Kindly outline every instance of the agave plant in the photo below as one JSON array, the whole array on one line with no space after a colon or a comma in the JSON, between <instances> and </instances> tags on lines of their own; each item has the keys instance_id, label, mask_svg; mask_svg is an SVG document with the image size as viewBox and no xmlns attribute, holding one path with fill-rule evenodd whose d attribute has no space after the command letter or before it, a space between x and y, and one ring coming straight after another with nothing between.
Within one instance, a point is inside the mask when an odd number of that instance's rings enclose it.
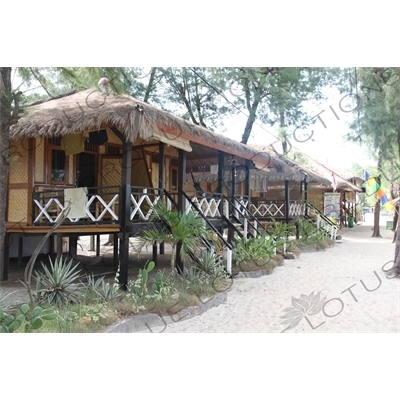
<instances>
[{"instance_id":1,"label":"agave plant","mask_svg":"<svg viewBox=\"0 0 400 400\"><path fill-rule=\"evenodd\" d=\"M0 309L1 309L5 312L10 311L13 307L11 303L7 301L6 302L6 298L12 295L15 291L14 292L6 291L8 292L0 293Z\"/></svg>"},{"instance_id":2,"label":"agave plant","mask_svg":"<svg viewBox=\"0 0 400 400\"><path fill-rule=\"evenodd\" d=\"M53 263L49 256L50 264L50 269L42 263L43 272L36 272L35 278L36 282L36 291L35 296L38 303L46 303L58 306L69 303L77 303L82 294L83 285L75 282L81 277L80 272L77 268L79 264L73 265L73 261L72 258L69 262L61 257L56 259Z\"/></svg>"},{"instance_id":3,"label":"agave plant","mask_svg":"<svg viewBox=\"0 0 400 400\"><path fill-rule=\"evenodd\" d=\"M201 256L197 258L195 264L194 268L195 268L203 272L207 277L215 278L226 277L226 272L225 274L224 268L219 257L212 251L204 251Z\"/></svg>"}]
</instances>

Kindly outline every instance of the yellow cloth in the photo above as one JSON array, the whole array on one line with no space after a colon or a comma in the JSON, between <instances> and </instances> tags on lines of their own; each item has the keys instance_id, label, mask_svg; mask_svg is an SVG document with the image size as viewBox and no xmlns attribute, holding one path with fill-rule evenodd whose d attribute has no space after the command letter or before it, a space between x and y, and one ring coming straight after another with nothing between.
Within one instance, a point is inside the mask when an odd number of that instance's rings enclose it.
<instances>
[{"instance_id":1,"label":"yellow cloth","mask_svg":"<svg viewBox=\"0 0 400 400\"><path fill-rule=\"evenodd\" d=\"M61 148L64 149L66 155L72 155L80 153L84 151L84 137L83 133L79 133L81 134L75 134L64 136L62 137L61 142Z\"/></svg>"},{"instance_id":2,"label":"yellow cloth","mask_svg":"<svg viewBox=\"0 0 400 400\"><path fill-rule=\"evenodd\" d=\"M68 214L68 218L81 218L86 217L86 209L87 195L88 191L86 187L76 188L64 189L64 204L66 208L71 202L71 208Z\"/></svg>"}]
</instances>

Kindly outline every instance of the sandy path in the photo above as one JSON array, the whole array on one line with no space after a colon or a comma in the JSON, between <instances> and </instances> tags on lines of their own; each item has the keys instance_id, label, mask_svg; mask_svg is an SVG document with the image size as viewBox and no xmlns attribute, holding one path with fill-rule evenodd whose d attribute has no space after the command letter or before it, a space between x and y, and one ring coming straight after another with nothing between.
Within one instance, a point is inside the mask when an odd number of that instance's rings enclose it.
<instances>
[{"instance_id":1,"label":"sandy path","mask_svg":"<svg viewBox=\"0 0 400 400\"><path fill-rule=\"evenodd\" d=\"M371 225L361 225L352 229L346 228L342 231L343 242L323 252L311 253L303 253L297 260L285 260L285 265L275 269L273 274L259 278L250 278L236 279L228 294L227 302L197 317L169 324L163 332L170 333L193 332L266 332L279 333L289 325L282 325L283 310L292 306L292 297L299 298L303 295L308 295L322 291L321 295L327 297L315 315L308 315L308 322L303 316L297 325L286 332L400 332L400 279L387 279L381 269L384 264L393 259L394 247L392 243L392 232L381 227L382 238L371 238Z\"/></svg>"}]
</instances>

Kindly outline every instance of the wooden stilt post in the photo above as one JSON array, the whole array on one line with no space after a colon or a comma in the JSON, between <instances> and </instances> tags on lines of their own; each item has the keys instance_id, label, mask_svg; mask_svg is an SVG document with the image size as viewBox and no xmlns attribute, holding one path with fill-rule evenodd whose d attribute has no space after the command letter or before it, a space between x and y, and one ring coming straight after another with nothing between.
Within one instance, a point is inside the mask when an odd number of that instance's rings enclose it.
<instances>
[{"instance_id":1,"label":"wooden stilt post","mask_svg":"<svg viewBox=\"0 0 400 400\"><path fill-rule=\"evenodd\" d=\"M224 161L224 156L225 156L224 152L220 151L218 151L218 178L217 193L221 195L221 200L219 206L219 212L221 216L221 219L224 214L224 203L222 200L223 190L225 185L224 178L224 168L225 170ZM222 235L224 229L222 225L219 229L219 230Z\"/></svg>"},{"instance_id":2,"label":"wooden stilt post","mask_svg":"<svg viewBox=\"0 0 400 400\"><path fill-rule=\"evenodd\" d=\"M289 195L289 180L285 180L285 221L288 225L290 219L289 212L289 200L290 202Z\"/></svg>"},{"instance_id":3,"label":"wooden stilt post","mask_svg":"<svg viewBox=\"0 0 400 400\"><path fill-rule=\"evenodd\" d=\"M163 190L165 189L165 145L164 143L160 141L159 144L158 165L159 163L159 173L158 186L160 190L158 195L161 195ZM160 254L164 254L165 252L165 246L163 241L160 245Z\"/></svg>"},{"instance_id":4,"label":"wooden stilt post","mask_svg":"<svg viewBox=\"0 0 400 400\"><path fill-rule=\"evenodd\" d=\"M118 265L118 234L114 234L113 247L113 263L114 265Z\"/></svg>"},{"instance_id":5,"label":"wooden stilt post","mask_svg":"<svg viewBox=\"0 0 400 400\"><path fill-rule=\"evenodd\" d=\"M77 256L77 236L70 236L69 239L69 256L72 258L76 258Z\"/></svg>"},{"instance_id":6,"label":"wooden stilt post","mask_svg":"<svg viewBox=\"0 0 400 400\"><path fill-rule=\"evenodd\" d=\"M304 181L304 199L307 204L308 201L308 186L306 178L307 179L305 176ZM308 216L308 208L306 205L305 210L305 216Z\"/></svg>"},{"instance_id":7,"label":"wooden stilt post","mask_svg":"<svg viewBox=\"0 0 400 400\"><path fill-rule=\"evenodd\" d=\"M4 238L4 244L0 243L0 247L1 249L0 253L0 257L4 257L3 258L0 263L0 281L8 281L9 259L10 235L9 233L5 233Z\"/></svg>"},{"instance_id":8,"label":"wooden stilt post","mask_svg":"<svg viewBox=\"0 0 400 400\"><path fill-rule=\"evenodd\" d=\"M132 152L132 144L127 138L123 142L122 167L122 175L119 199L119 210L120 232L120 268L119 283L122 289L126 290L128 281L129 250L129 236L128 227L130 223L131 183Z\"/></svg>"},{"instance_id":9,"label":"wooden stilt post","mask_svg":"<svg viewBox=\"0 0 400 400\"><path fill-rule=\"evenodd\" d=\"M178 207L180 211L185 211L185 198L182 193L185 187L186 165L186 153L183 149L179 149L179 157L178 180ZM176 267L179 273L182 273L184 268L184 264L182 259L180 255L181 249L182 244L178 242L176 250Z\"/></svg>"}]
</instances>

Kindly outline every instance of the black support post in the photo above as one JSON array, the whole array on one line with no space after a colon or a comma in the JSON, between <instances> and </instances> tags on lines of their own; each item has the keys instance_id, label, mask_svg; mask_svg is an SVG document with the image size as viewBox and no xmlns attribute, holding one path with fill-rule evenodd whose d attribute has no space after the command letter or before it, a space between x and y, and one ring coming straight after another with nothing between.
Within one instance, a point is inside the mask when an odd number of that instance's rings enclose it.
<instances>
[{"instance_id":1,"label":"black support post","mask_svg":"<svg viewBox=\"0 0 400 400\"><path fill-rule=\"evenodd\" d=\"M178 207L180 211L184 211L185 207L185 198L182 192L183 192L185 187L186 165L186 153L183 149L179 149L179 157L178 180ZM183 273L184 266L183 262L180 256L181 248L182 244L178 242L176 250L176 267L179 273Z\"/></svg>"},{"instance_id":2,"label":"black support post","mask_svg":"<svg viewBox=\"0 0 400 400\"><path fill-rule=\"evenodd\" d=\"M130 214L131 178L132 156L132 143L128 141L123 141L122 168L122 175L120 191L119 211L120 231L120 268L119 283L124 290L126 290L128 279L129 251L129 233L128 228L130 224Z\"/></svg>"},{"instance_id":3,"label":"black support post","mask_svg":"<svg viewBox=\"0 0 400 400\"><path fill-rule=\"evenodd\" d=\"M249 206L250 204L250 175L251 161L247 159L245 161L245 174L246 172L245 181L245 196L247 196L249 201Z\"/></svg>"},{"instance_id":4,"label":"black support post","mask_svg":"<svg viewBox=\"0 0 400 400\"><path fill-rule=\"evenodd\" d=\"M9 259L10 235L9 233L5 233L4 240L4 244L0 243L0 246L4 246L0 254L1 257L4 257L1 263L0 264L0 281L8 281Z\"/></svg>"},{"instance_id":5,"label":"black support post","mask_svg":"<svg viewBox=\"0 0 400 400\"><path fill-rule=\"evenodd\" d=\"M161 195L163 190L165 189L165 145L164 143L160 141L159 144L158 165L159 163L159 173L158 186L160 190L158 195ZM164 254L165 252L165 246L163 241L161 244L160 242L160 254Z\"/></svg>"},{"instance_id":6,"label":"black support post","mask_svg":"<svg viewBox=\"0 0 400 400\"><path fill-rule=\"evenodd\" d=\"M290 202L289 193L289 180L285 180L285 211L286 223L288 224L290 219L289 214L289 200Z\"/></svg>"}]
</instances>

